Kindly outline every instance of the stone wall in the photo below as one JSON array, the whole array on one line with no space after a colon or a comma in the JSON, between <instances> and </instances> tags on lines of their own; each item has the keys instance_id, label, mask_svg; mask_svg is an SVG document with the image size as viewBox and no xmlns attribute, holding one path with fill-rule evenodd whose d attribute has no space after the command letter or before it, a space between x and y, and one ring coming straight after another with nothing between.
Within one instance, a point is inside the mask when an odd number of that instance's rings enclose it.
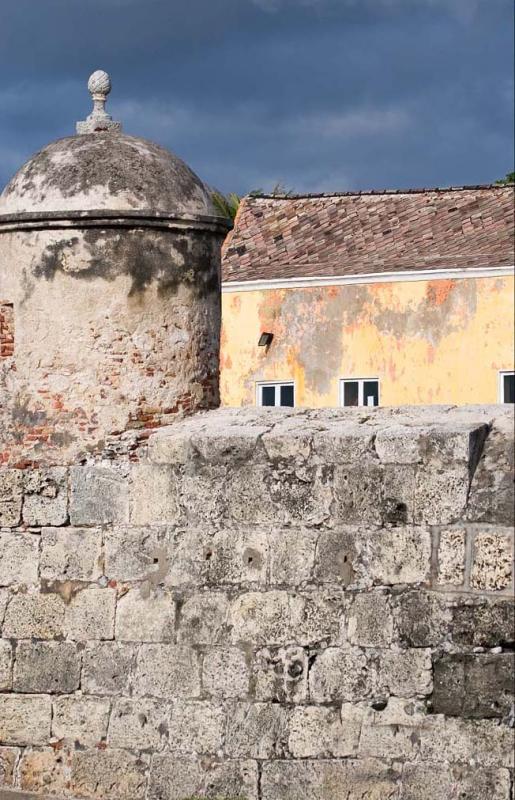
<instances>
[{"instance_id":1,"label":"stone wall","mask_svg":"<svg viewBox=\"0 0 515 800\"><path fill-rule=\"evenodd\" d=\"M500 407L434 408L413 409L283 410L220 410L182 421L153 435L146 445L121 455L114 448L82 464L0 472L0 784L40 795L108 800L181 800L195 796L233 800L441 800L510 800L513 752L512 671L513 424L511 410Z\"/></svg>"}]
</instances>

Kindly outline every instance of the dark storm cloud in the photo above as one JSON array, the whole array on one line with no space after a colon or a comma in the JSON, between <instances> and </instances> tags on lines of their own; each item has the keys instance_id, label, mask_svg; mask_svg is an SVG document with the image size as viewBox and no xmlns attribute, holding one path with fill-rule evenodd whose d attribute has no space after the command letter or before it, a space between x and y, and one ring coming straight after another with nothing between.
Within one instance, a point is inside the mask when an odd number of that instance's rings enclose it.
<instances>
[{"instance_id":1,"label":"dark storm cloud","mask_svg":"<svg viewBox=\"0 0 515 800\"><path fill-rule=\"evenodd\" d=\"M489 182L512 168L512 56L512 0L187 0L0 0L0 186L29 154L53 138L69 134L90 109L85 83L91 70L101 67L112 73L114 88L109 110L124 122L125 131L152 138L179 153L213 186L243 192L253 188L269 188L279 181L298 190L329 190Z\"/></svg>"}]
</instances>

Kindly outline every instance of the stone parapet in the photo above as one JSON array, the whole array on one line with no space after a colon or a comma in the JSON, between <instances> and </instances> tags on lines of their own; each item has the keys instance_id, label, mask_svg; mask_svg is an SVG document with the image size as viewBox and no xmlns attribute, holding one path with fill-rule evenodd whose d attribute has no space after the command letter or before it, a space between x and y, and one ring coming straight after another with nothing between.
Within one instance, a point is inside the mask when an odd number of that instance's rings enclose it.
<instances>
[{"instance_id":1,"label":"stone parapet","mask_svg":"<svg viewBox=\"0 0 515 800\"><path fill-rule=\"evenodd\" d=\"M494 407L303 411L246 409L210 411L161 429L129 456L113 447L81 464L35 469L0 470L0 779L6 790L94 800L185 800L196 796L232 800L359 800L435 800L459 793L461 800L509 800L513 762L512 699L513 673L513 419L510 410Z\"/></svg>"}]
</instances>

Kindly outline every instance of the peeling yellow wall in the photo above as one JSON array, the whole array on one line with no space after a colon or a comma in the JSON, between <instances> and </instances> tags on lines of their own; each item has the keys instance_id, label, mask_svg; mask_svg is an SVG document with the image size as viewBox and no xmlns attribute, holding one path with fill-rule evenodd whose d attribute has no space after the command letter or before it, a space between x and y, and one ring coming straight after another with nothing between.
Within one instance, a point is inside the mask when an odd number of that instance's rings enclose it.
<instances>
[{"instance_id":1,"label":"peeling yellow wall","mask_svg":"<svg viewBox=\"0 0 515 800\"><path fill-rule=\"evenodd\" d=\"M297 406L319 407L339 405L338 379L348 377L376 377L380 379L381 405L446 403L461 404L498 402L498 370L513 369L514 337L514 284L512 276L483 278L384 283L224 293L222 304L221 394L223 404L229 406L256 404L256 381L269 380L295 380ZM262 331L273 332L274 340L268 351L256 344Z\"/></svg>"}]
</instances>

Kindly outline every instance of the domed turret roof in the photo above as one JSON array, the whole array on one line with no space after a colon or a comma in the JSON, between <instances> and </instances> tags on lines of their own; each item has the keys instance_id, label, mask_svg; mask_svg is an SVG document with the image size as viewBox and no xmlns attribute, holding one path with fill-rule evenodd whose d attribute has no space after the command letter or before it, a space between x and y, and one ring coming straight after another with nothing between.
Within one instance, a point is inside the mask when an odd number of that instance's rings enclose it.
<instances>
[{"instance_id":1,"label":"domed turret roof","mask_svg":"<svg viewBox=\"0 0 515 800\"><path fill-rule=\"evenodd\" d=\"M105 111L105 100L110 88L110 81L106 73L98 72L91 77L88 85L94 101L94 108L87 120L76 125L80 134L55 141L33 156L17 173L8 184L0 196L0 214L93 211L99 210L141 212L174 215L215 215L209 192L202 182L183 161L164 148L144 139L122 134L119 123L114 122Z\"/></svg>"}]
</instances>

